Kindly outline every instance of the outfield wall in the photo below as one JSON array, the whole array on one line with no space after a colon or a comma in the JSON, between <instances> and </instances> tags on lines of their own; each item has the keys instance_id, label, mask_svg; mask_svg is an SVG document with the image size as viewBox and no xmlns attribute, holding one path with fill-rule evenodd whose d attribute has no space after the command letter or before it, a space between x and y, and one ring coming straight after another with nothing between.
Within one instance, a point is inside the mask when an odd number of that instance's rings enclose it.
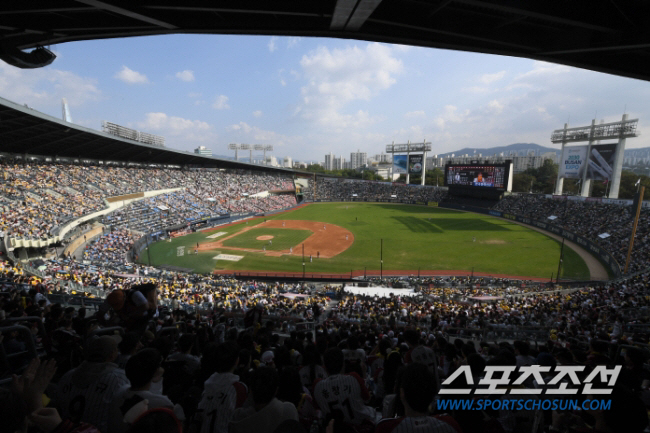
<instances>
[{"instance_id":1,"label":"outfield wall","mask_svg":"<svg viewBox=\"0 0 650 433\"><path fill-rule=\"evenodd\" d=\"M512 214L494 210L467 205L447 204L442 203L440 207L484 214L511 220L538 228L551 233L559 235L579 245L602 262L612 274L614 278L618 278L622 276L620 266L613 256L603 248L586 238L552 224Z\"/></svg>"}]
</instances>

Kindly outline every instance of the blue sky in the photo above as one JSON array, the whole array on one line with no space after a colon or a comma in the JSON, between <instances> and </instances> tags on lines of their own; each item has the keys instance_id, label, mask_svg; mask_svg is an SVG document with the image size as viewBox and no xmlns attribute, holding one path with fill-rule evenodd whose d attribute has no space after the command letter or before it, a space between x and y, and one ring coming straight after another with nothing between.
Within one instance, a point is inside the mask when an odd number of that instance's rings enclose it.
<instances>
[{"instance_id":1,"label":"blue sky","mask_svg":"<svg viewBox=\"0 0 650 433\"><path fill-rule=\"evenodd\" d=\"M20 70L0 62L0 96L60 118L62 97L67 98L74 123L96 129L106 120L165 137L168 147L191 151L200 144L212 149L215 155L230 155L228 143L273 144L276 157L292 156L294 160L319 161L329 152L349 158L349 152L359 149L374 156L392 142L431 140L434 154L470 147L489 147L529 141L550 147L550 133L568 121L571 126L588 125L593 118L617 121L625 109L632 118L640 118L640 137L628 140L627 148L650 146L646 124L650 124L650 83L526 59L336 39L250 36L178 35L67 43L50 47L59 56L51 66L36 70Z\"/></svg>"}]
</instances>

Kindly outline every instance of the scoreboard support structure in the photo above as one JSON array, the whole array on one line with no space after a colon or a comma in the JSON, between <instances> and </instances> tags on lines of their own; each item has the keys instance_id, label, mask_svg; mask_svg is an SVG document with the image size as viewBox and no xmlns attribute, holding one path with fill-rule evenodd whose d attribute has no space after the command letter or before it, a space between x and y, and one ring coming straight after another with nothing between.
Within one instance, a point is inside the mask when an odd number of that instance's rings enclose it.
<instances>
[{"instance_id":1,"label":"scoreboard support structure","mask_svg":"<svg viewBox=\"0 0 650 433\"><path fill-rule=\"evenodd\" d=\"M627 114L623 114L622 119L617 122L596 124L595 119L587 126L568 128L568 124L564 124L564 128L553 131L550 142L561 144L560 168L557 177L554 194L563 195L563 182L565 178L581 179L581 196L585 197L589 196L591 179L606 180L609 188L608 198L618 198L626 139L638 136L637 129L638 119L629 120ZM616 142L607 144L614 149L608 162L605 160L597 149L607 146L599 144L601 140L616 140ZM588 145L574 146L570 145L586 141ZM596 167L589 170L589 166Z\"/></svg>"},{"instance_id":2,"label":"scoreboard support structure","mask_svg":"<svg viewBox=\"0 0 650 433\"><path fill-rule=\"evenodd\" d=\"M426 169L426 152L431 150L431 142L427 142L424 139L422 143L411 143L408 140L406 144L396 144L394 143L386 145L386 153L392 154L391 169L391 182L393 181L394 159L396 153L406 153L406 183L408 186L410 179L410 171L409 162L411 153L422 153L421 180L421 185L425 185Z\"/></svg>"}]
</instances>

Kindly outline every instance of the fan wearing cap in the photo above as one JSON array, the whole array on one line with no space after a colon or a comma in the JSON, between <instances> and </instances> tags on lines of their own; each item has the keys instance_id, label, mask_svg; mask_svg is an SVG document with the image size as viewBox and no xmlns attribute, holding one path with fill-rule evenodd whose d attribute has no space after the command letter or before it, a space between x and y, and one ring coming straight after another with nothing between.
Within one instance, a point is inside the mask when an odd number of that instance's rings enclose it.
<instances>
[{"instance_id":1,"label":"fan wearing cap","mask_svg":"<svg viewBox=\"0 0 650 433\"><path fill-rule=\"evenodd\" d=\"M124 372L114 362L118 355L117 341L110 336L102 336L90 341L86 351L86 360L77 368L69 371L62 377L58 384L54 399L63 418L86 422L96 426L102 432L108 432L108 421L111 403L116 397L122 388L129 385L129 381Z\"/></svg>"},{"instance_id":2,"label":"fan wearing cap","mask_svg":"<svg viewBox=\"0 0 650 433\"><path fill-rule=\"evenodd\" d=\"M263 353L260 360L260 366L265 366L275 368L274 358L275 358L273 351L269 350Z\"/></svg>"},{"instance_id":3,"label":"fan wearing cap","mask_svg":"<svg viewBox=\"0 0 650 433\"><path fill-rule=\"evenodd\" d=\"M409 349L404 357L405 364L419 363L427 366L434 375L437 386L440 384L438 367L435 354L431 348L426 346L422 342L427 335L423 331L422 335L422 341L415 330L406 330L404 333L405 340L409 347Z\"/></svg>"}]
</instances>

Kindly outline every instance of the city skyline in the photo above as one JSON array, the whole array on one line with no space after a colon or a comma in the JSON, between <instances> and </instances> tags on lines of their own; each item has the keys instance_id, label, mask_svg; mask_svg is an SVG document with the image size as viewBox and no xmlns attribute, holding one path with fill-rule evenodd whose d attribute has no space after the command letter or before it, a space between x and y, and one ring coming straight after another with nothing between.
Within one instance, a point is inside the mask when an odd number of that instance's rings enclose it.
<instances>
[{"instance_id":1,"label":"city skyline","mask_svg":"<svg viewBox=\"0 0 650 433\"><path fill-rule=\"evenodd\" d=\"M554 64L509 57L338 39L252 36L176 35L68 43L50 47L59 57L50 67L34 70L21 70L0 62L0 96L59 118L62 98L66 98L73 123L98 130L104 120L150 134L163 136L167 147L191 152L199 146L206 146L215 155L229 155L228 143L261 143L275 146L274 155L292 157L294 161L320 161L326 151L347 157L352 149L374 155L382 152L387 143L432 141L432 153L439 154L467 147L484 148L519 142L531 142L555 148L550 142L550 133L568 122L570 126L586 126L594 119L616 122L625 111L632 118L639 118L640 137L627 142L628 149L650 146L645 119L650 119L650 109L645 102L650 95L650 83Z\"/></svg>"}]
</instances>

